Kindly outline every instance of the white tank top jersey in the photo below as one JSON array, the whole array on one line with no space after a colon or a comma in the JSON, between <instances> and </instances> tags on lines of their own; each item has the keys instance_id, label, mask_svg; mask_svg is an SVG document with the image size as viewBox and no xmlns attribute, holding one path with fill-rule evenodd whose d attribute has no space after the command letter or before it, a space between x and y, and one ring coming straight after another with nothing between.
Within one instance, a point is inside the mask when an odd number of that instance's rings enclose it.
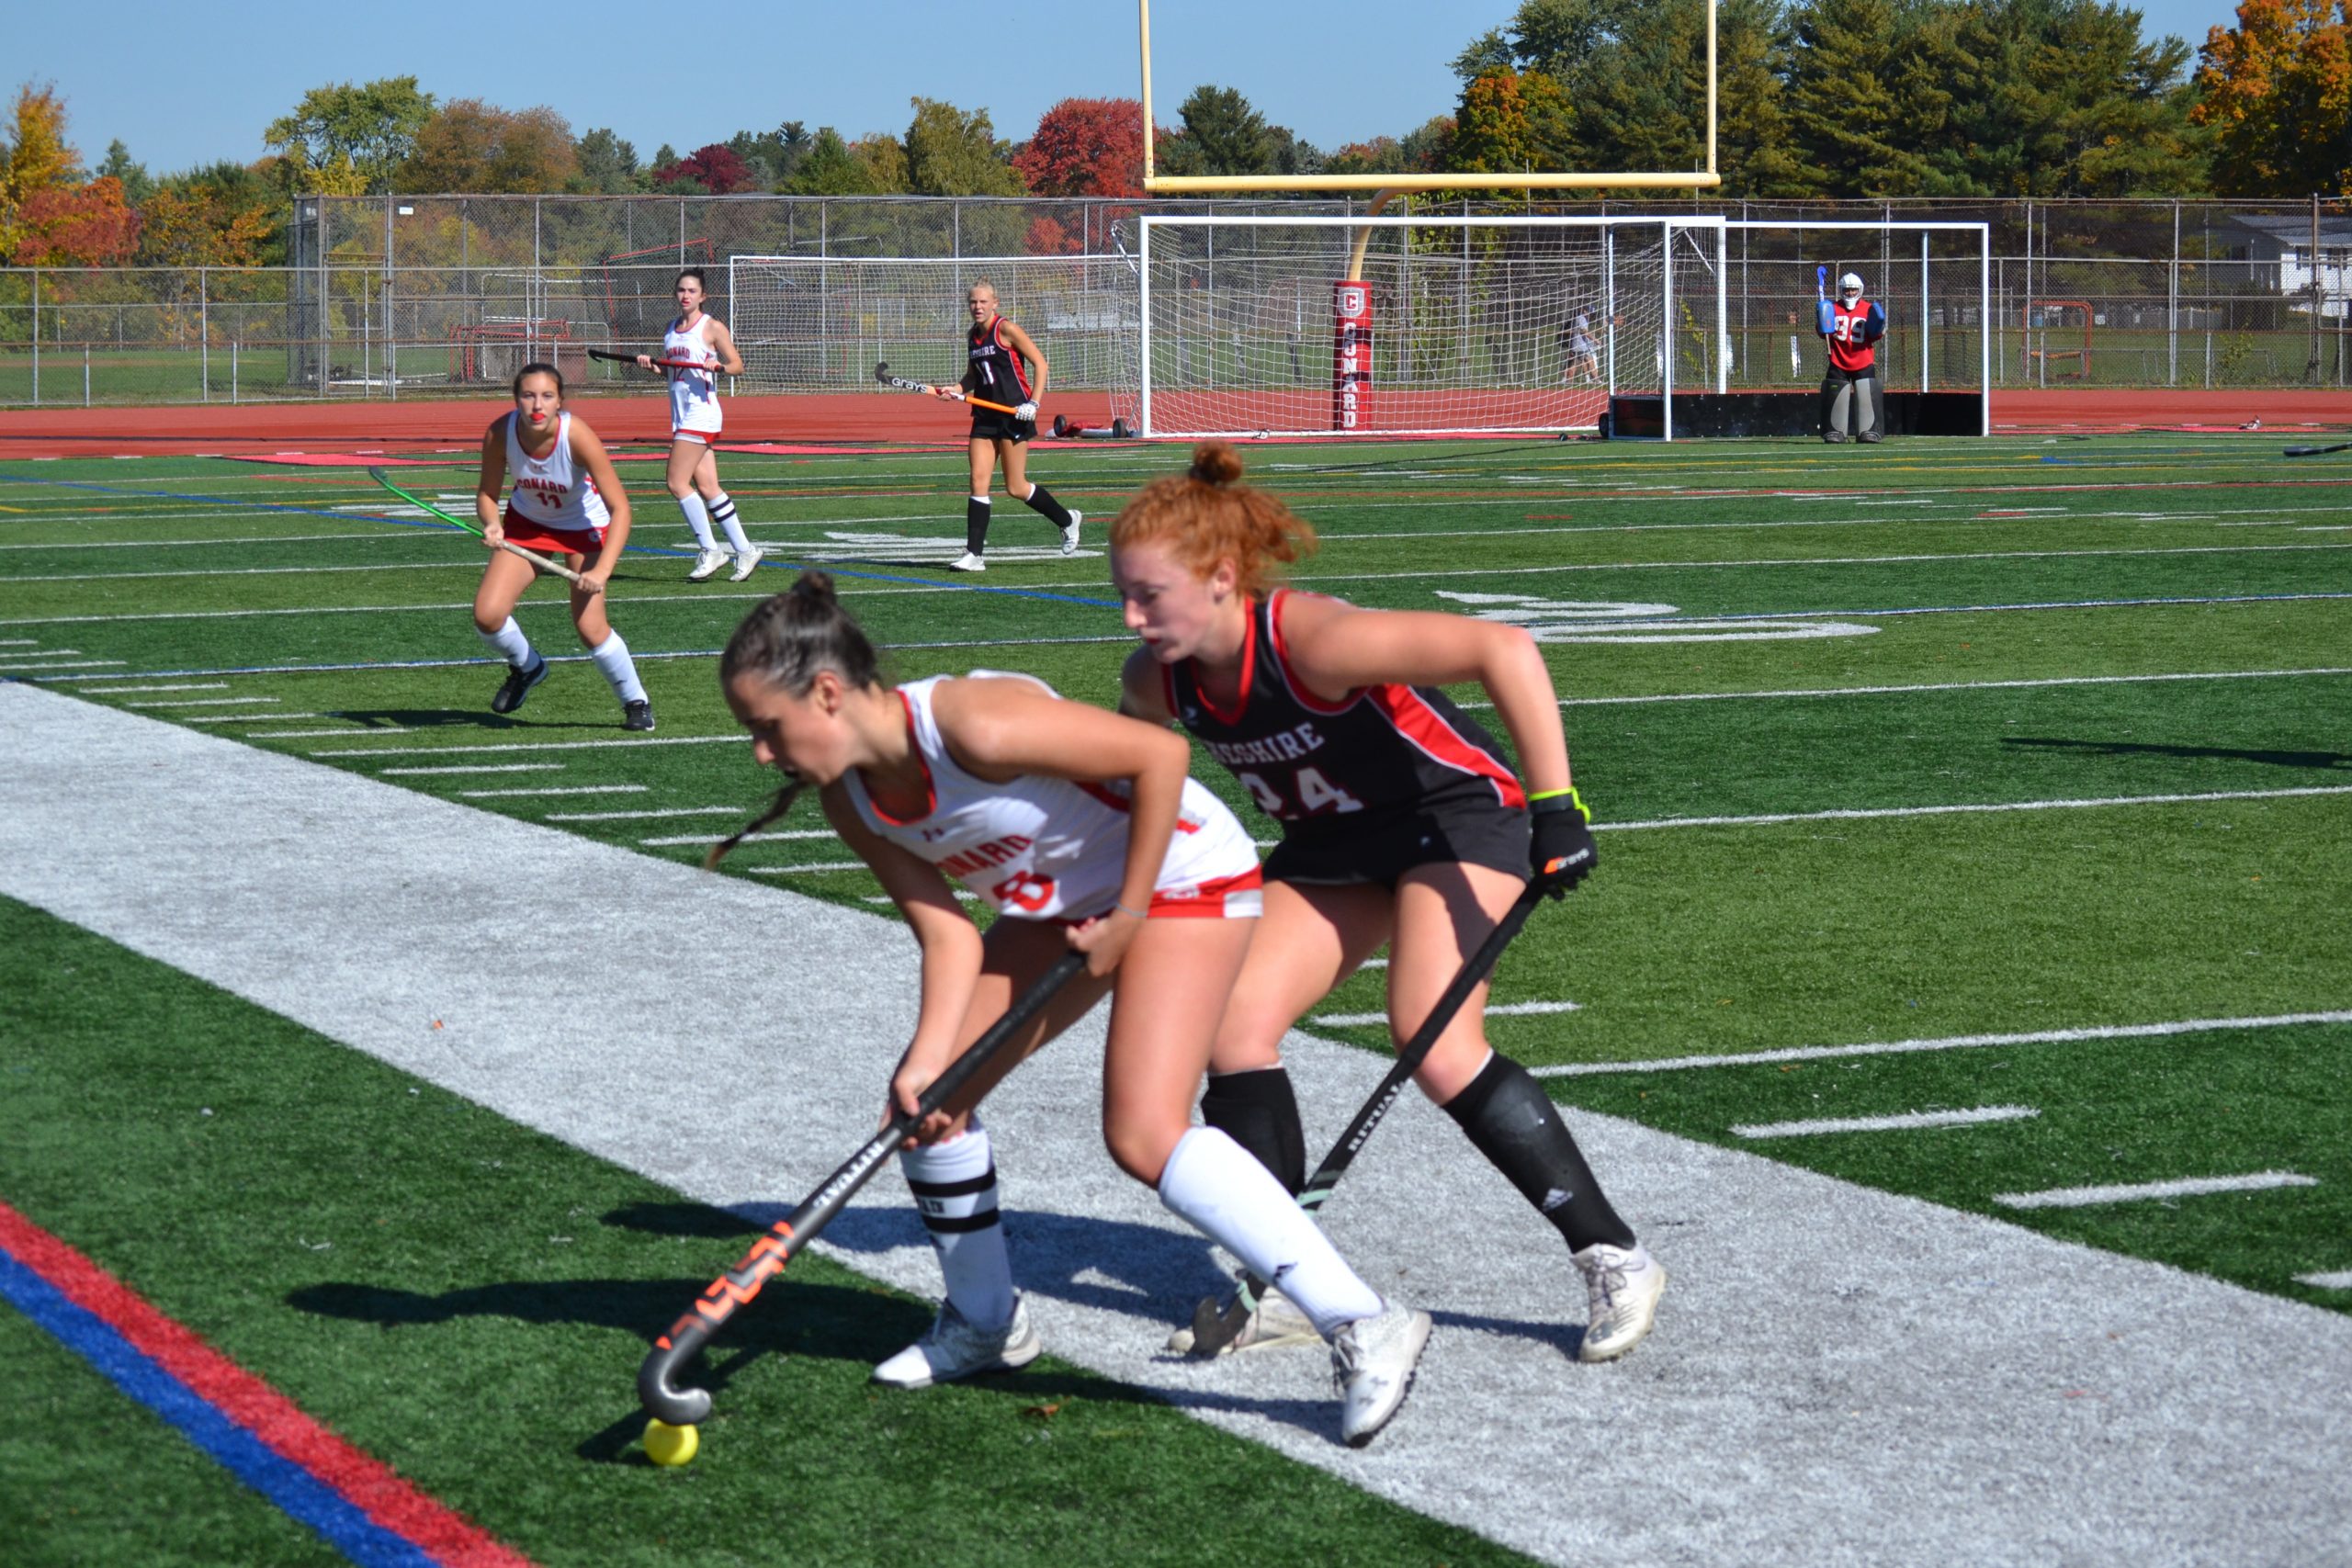
<instances>
[{"instance_id":1,"label":"white tank top jersey","mask_svg":"<svg viewBox=\"0 0 2352 1568\"><path fill-rule=\"evenodd\" d=\"M717 432L721 422L715 372L669 369L668 376L673 429ZM693 328L682 330L674 320L666 331L661 358L716 366L718 356L707 339L711 318L706 314L697 317Z\"/></svg>"},{"instance_id":2,"label":"white tank top jersey","mask_svg":"<svg viewBox=\"0 0 2352 1568\"><path fill-rule=\"evenodd\" d=\"M1126 786L1079 783L1048 776L1024 775L1003 784L977 778L956 764L939 731L932 704L942 675L899 685L911 739L926 771L930 805L923 817L900 822L877 808L854 770L843 776L849 797L864 823L879 836L938 868L1006 917L1028 919L1083 919L1108 912L1120 897L1128 840ZM1260 910L1259 861L1251 841L1231 812L1196 781L1187 778L1175 832L1161 868L1153 902L1156 911L1253 916ZM1028 676L981 671L972 677L1023 680L1048 692L1052 689Z\"/></svg>"},{"instance_id":3,"label":"white tank top jersey","mask_svg":"<svg viewBox=\"0 0 2352 1568\"><path fill-rule=\"evenodd\" d=\"M510 504L522 518L556 530L603 532L610 521L609 510L594 480L574 457L570 440L571 415L560 412L556 439L545 457L534 458L525 453L517 434L518 415L504 416L507 468L512 483Z\"/></svg>"}]
</instances>

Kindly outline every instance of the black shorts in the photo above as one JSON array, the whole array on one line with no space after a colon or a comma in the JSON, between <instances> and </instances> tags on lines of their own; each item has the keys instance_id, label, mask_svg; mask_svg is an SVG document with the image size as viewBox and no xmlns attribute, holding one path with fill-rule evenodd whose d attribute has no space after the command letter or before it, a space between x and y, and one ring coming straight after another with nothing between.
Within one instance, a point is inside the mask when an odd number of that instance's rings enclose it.
<instances>
[{"instance_id":1,"label":"black shorts","mask_svg":"<svg viewBox=\"0 0 2352 1568\"><path fill-rule=\"evenodd\" d=\"M1264 880L1318 886L1377 885L1393 889L1406 874L1423 864L1464 863L1488 867L1523 877L1530 874L1532 822L1526 810L1475 801L1439 804L1371 823L1355 823L1346 817L1291 824L1263 865Z\"/></svg>"},{"instance_id":2,"label":"black shorts","mask_svg":"<svg viewBox=\"0 0 2352 1568\"><path fill-rule=\"evenodd\" d=\"M1035 421L1017 420L1011 415L987 409L976 409L972 412L971 438L978 440L1007 440L1017 444L1029 442L1035 436L1036 428Z\"/></svg>"}]
</instances>

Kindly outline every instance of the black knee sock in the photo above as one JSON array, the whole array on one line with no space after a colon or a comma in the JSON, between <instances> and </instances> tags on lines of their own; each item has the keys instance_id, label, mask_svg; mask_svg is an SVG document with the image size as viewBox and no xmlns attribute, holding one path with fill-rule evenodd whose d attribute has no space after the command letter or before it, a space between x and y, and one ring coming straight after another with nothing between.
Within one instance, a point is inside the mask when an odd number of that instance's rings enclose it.
<instances>
[{"instance_id":1,"label":"black knee sock","mask_svg":"<svg viewBox=\"0 0 2352 1568\"><path fill-rule=\"evenodd\" d=\"M1049 493L1042 484L1035 484L1026 500L1026 504L1050 520L1058 528L1068 528L1071 521L1069 512Z\"/></svg>"},{"instance_id":2,"label":"black knee sock","mask_svg":"<svg viewBox=\"0 0 2352 1568\"><path fill-rule=\"evenodd\" d=\"M1304 1133L1295 1095L1284 1066L1277 1066L1210 1076L1200 1105L1205 1123L1225 1133L1269 1169L1294 1197L1306 1183Z\"/></svg>"},{"instance_id":3,"label":"black knee sock","mask_svg":"<svg viewBox=\"0 0 2352 1568\"><path fill-rule=\"evenodd\" d=\"M1484 1156L1558 1229L1573 1252L1597 1243L1629 1248L1636 1243L1634 1234L1610 1205L1566 1126L1561 1110L1523 1066L1497 1052L1470 1084L1443 1107Z\"/></svg>"},{"instance_id":4,"label":"black knee sock","mask_svg":"<svg viewBox=\"0 0 2352 1568\"><path fill-rule=\"evenodd\" d=\"M968 553L977 556L982 554L991 515L991 503L986 497L967 497L967 544Z\"/></svg>"}]
</instances>

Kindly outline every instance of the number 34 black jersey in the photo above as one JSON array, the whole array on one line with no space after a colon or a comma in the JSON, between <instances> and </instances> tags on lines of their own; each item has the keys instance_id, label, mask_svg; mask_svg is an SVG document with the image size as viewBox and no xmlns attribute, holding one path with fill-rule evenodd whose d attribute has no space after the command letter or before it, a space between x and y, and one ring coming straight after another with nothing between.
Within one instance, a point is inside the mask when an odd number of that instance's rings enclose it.
<instances>
[{"instance_id":1,"label":"number 34 black jersey","mask_svg":"<svg viewBox=\"0 0 2352 1568\"><path fill-rule=\"evenodd\" d=\"M1363 812L1372 819L1456 803L1523 809L1526 795L1491 736L1435 689L1397 684L1360 687L1334 705L1309 692L1288 667L1280 629L1287 590L1251 604L1243 652L1238 711L1221 710L1201 688L1193 661L1162 668L1167 701L1180 723L1230 770L1267 814L1286 822L1318 823Z\"/></svg>"}]
</instances>

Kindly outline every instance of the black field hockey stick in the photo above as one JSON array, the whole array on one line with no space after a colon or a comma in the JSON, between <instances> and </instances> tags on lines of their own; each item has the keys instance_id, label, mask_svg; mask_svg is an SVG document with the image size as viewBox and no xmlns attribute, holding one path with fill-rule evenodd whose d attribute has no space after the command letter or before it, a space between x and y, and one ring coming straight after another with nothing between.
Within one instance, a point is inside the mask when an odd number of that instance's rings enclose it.
<instances>
[{"instance_id":1,"label":"black field hockey stick","mask_svg":"<svg viewBox=\"0 0 2352 1568\"><path fill-rule=\"evenodd\" d=\"M1317 1213L1474 989L1487 978L1504 949L1518 933L1550 888L1548 878L1533 878L1479 946L1464 963L1414 1035L1402 1046L1391 1069L1348 1125L1296 1196L1299 1206L1312 1216ZM1221 1309L1215 1301L1204 1301L1195 1312L1191 1356L1212 1357L1240 1332L1267 1288L1266 1282L1245 1272L1236 1296Z\"/></svg>"},{"instance_id":2,"label":"black field hockey stick","mask_svg":"<svg viewBox=\"0 0 2352 1568\"><path fill-rule=\"evenodd\" d=\"M2284 449L2284 456L2290 457L2299 457L2352 450L2352 441L2329 445L2290 446Z\"/></svg>"},{"instance_id":3,"label":"black field hockey stick","mask_svg":"<svg viewBox=\"0 0 2352 1568\"><path fill-rule=\"evenodd\" d=\"M877 382L893 389L930 393L933 390L931 384L889 375L887 361L876 364L875 374ZM967 395L959 399L971 406L1011 414L1018 414L1015 407Z\"/></svg>"},{"instance_id":4,"label":"black field hockey stick","mask_svg":"<svg viewBox=\"0 0 2352 1568\"><path fill-rule=\"evenodd\" d=\"M714 375L725 373L718 365L692 361L675 360L649 355L652 368L697 371ZM632 365L638 364L639 355L634 353L590 348L585 351L588 357L596 360Z\"/></svg>"},{"instance_id":5,"label":"black field hockey stick","mask_svg":"<svg viewBox=\"0 0 2352 1568\"><path fill-rule=\"evenodd\" d=\"M372 479L392 494L422 509L433 516L488 541L482 529L446 512L395 484L381 468L371 468L367 470ZM565 579L576 586L596 592L602 590L576 571L547 557L502 540L497 547L522 558L541 570Z\"/></svg>"},{"instance_id":6,"label":"black field hockey stick","mask_svg":"<svg viewBox=\"0 0 2352 1568\"><path fill-rule=\"evenodd\" d=\"M678 1385L677 1375L737 1310L751 1302L840 1212L915 1126L948 1101L1019 1032L1055 995L1087 965L1085 954L1066 953L924 1090L913 1111L898 1114L783 1219L756 1240L738 1265L706 1289L692 1306L659 1338L640 1367L637 1383L641 1404L651 1416L673 1427L697 1426L708 1414L712 1402L707 1390Z\"/></svg>"}]
</instances>

